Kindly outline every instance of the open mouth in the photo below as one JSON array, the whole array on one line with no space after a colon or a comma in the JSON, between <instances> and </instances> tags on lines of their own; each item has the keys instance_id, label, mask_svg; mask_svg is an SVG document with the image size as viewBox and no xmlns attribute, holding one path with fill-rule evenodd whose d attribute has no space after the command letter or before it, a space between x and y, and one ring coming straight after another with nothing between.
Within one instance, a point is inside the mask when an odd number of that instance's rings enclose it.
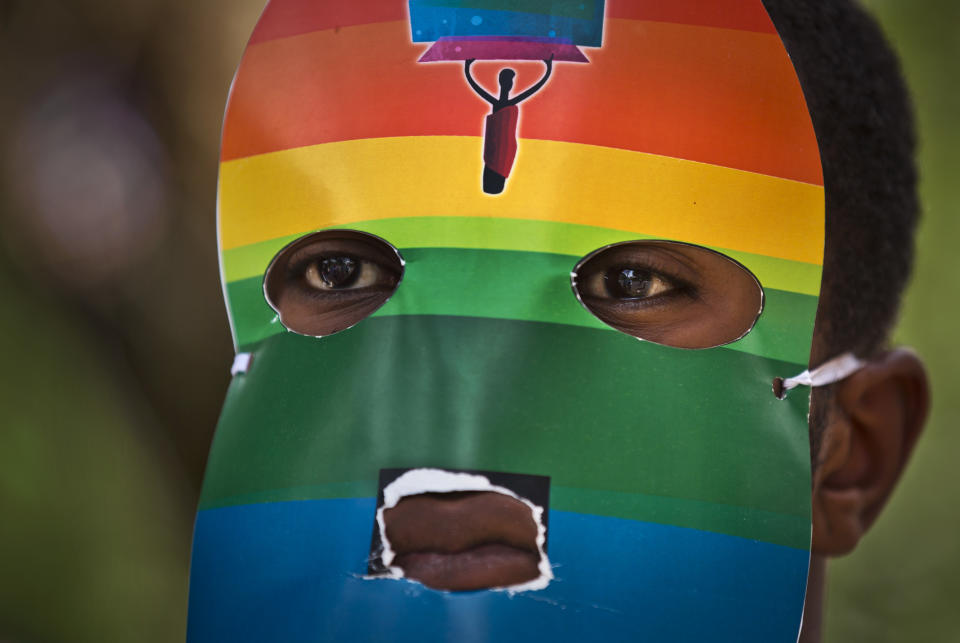
<instances>
[{"instance_id":1,"label":"open mouth","mask_svg":"<svg viewBox=\"0 0 960 643\"><path fill-rule=\"evenodd\" d=\"M401 575L435 589L461 591L503 588L514 590L540 588L551 579L544 548L546 528L541 521L543 509L503 487L493 485L483 476L430 469L415 469L398 478L397 483L404 488L399 494L393 484L384 488L384 501L378 515L378 524L382 546L382 569L394 576ZM416 476L420 484L408 484Z\"/></svg>"}]
</instances>

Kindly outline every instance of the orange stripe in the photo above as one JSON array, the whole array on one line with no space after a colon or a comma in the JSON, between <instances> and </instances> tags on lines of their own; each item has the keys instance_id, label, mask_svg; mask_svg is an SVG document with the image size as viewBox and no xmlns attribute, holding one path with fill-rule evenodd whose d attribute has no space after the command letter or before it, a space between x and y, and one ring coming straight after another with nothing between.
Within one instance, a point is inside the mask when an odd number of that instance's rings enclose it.
<instances>
[{"instance_id":1,"label":"orange stripe","mask_svg":"<svg viewBox=\"0 0 960 643\"><path fill-rule=\"evenodd\" d=\"M520 132L522 138L574 142L633 150L697 161L822 185L818 150L801 91L786 53L777 36L654 22L608 20L604 48L590 51L591 64L557 64L550 84L522 106ZM224 160L338 140L423 135L480 136L487 105L467 87L460 64L419 64L415 62L426 46L411 44L406 23L397 21L318 32L251 46L242 62L226 116L222 156ZM541 63L516 63L518 89L534 82L543 71ZM491 89L502 63L476 63L477 79Z\"/></svg>"},{"instance_id":2,"label":"orange stripe","mask_svg":"<svg viewBox=\"0 0 960 643\"><path fill-rule=\"evenodd\" d=\"M255 43L333 28L407 19L406 1L402 0L352 0L344 2L309 0L273 0L265 10L251 38L251 43ZM606 17L718 27L766 33L777 33L759 0L715 0L708 2L700 0L607 0Z\"/></svg>"}]
</instances>

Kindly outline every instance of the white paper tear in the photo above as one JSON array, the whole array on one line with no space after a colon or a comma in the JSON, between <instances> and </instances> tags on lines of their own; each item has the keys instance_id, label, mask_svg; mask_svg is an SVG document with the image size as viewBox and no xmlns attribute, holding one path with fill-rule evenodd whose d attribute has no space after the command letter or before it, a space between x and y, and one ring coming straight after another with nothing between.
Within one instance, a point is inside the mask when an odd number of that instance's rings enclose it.
<instances>
[{"instance_id":1,"label":"white paper tear","mask_svg":"<svg viewBox=\"0 0 960 643\"><path fill-rule=\"evenodd\" d=\"M538 590L545 588L553 578L552 569L544 548L546 540L546 528L543 523L544 508L536 505L506 488L492 484L486 476L429 468L421 468L407 471L383 489L384 504L378 509L376 517L382 545L381 559L391 578L404 578L402 568L391 565L396 555L392 549L386 535L385 521L383 517L385 510L395 507L403 497L428 493L444 493L482 491L500 493L521 501L530 509L538 530L536 542L540 558L538 565L540 576L527 582L504 587L492 588L492 591L506 591L512 594L525 591Z\"/></svg>"},{"instance_id":2,"label":"white paper tear","mask_svg":"<svg viewBox=\"0 0 960 643\"><path fill-rule=\"evenodd\" d=\"M252 364L252 353L239 353L236 354L230 370L231 376L247 372Z\"/></svg>"},{"instance_id":3,"label":"white paper tear","mask_svg":"<svg viewBox=\"0 0 960 643\"><path fill-rule=\"evenodd\" d=\"M784 393L802 385L813 387L828 385L844 379L863 367L866 362L856 357L853 353L847 352L822 364L813 370L807 370L793 377L783 380L782 385Z\"/></svg>"}]
</instances>

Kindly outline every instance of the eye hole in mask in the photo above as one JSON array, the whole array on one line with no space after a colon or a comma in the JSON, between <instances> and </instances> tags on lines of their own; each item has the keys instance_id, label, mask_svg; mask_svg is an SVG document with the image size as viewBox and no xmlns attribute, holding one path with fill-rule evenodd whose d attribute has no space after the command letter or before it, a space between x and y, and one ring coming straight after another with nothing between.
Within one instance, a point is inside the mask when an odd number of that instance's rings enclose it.
<instances>
[{"instance_id":1,"label":"eye hole in mask","mask_svg":"<svg viewBox=\"0 0 960 643\"><path fill-rule=\"evenodd\" d=\"M584 307L603 322L622 332L647 341L673 347L691 349L711 348L739 340L751 330L763 309L764 297L762 287L754 275L740 263L716 251L689 244L660 240L623 242L600 248L581 259L571 274L571 283L575 294Z\"/></svg>"},{"instance_id":2,"label":"eye hole in mask","mask_svg":"<svg viewBox=\"0 0 960 643\"><path fill-rule=\"evenodd\" d=\"M403 276L404 262L397 249L383 239L367 233L349 230L325 230L302 237L283 248L272 260L265 274L264 291L267 302L278 314L281 322L289 330L309 336L325 336L350 328L379 309L394 293Z\"/></svg>"}]
</instances>

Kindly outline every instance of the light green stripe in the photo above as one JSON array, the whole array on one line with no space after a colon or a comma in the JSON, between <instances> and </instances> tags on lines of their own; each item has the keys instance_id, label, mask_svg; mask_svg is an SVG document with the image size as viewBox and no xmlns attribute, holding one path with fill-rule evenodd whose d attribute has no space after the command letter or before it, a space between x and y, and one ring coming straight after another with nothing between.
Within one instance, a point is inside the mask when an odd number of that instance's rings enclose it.
<instances>
[{"instance_id":1,"label":"light green stripe","mask_svg":"<svg viewBox=\"0 0 960 643\"><path fill-rule=\"evenodd\" d=\"M614 331L583 308L572 293L569 282L570 259L564 255L471 249L428 248L408 250L405 277L394 295L374 316L421 315L441 315L543 322ZM806 364L817 305L816 297L767 288L765 309L755 328L743 339L729 344L726 348L798 364ZM263 297L261 280L255 277L230 283L227 291L239 346L245 347L284 330Z\"/></svg>"},{"instance_id":2,"label":"light green stripe","mask_svg":"<svg viewBox=\"0 0 960 643\"><path fill-rule=\"evenodd\" d=\"M583 225L543 221L463 217L413 217L354 223L339 227L359 230L380 236L399 248L459 248L527 251L566 255L579 258L607 244L630 240L655 238L630 232ZM822 267L818 265L715 247L714 249L740 262L749 268L765 287L814 296L819 294ZM303 235L299 234L269 240L224 251L225 279L230 282L262 275L273 256L284 246Z\"/></svg>"}]
</instances>

